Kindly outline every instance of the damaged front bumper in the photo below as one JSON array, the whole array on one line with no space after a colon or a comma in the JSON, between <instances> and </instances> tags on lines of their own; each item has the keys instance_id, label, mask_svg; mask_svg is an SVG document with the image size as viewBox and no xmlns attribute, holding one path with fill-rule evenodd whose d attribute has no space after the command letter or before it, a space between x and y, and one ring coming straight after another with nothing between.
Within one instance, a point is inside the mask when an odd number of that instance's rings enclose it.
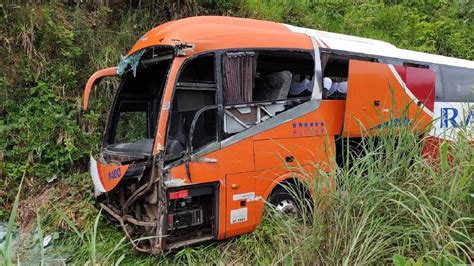
<instances>
[{"instance_id":1,"label":"damaged front bumper","mask_svg":"<svg viewBox=\"0 0 474 266\"><path fill-rule=\"evenodd\" d=\"M166 180L168 171L163 168L163 162L158 155L151 160L127 165L106 165L91 158L91 173L100 207L105 211L114 223L121 227L125 235L136 250L147 253L156 254L169 250L210 240L215 239L217 235L217 213L219 183L197 184L177 184ZM172 188L166 185L172 184Z\"/></svg>"},{"instance_id":2,"label":"damaged front bumper","mask_svg":"<svg viewBox=\"0 0 474 266\"><path fill-rule=\"evenodd\" d=\"M94 186L96 196L100 206L114 222L118 222L119 226L123 229L124 233L134 248L142 252L156 254L162 252L164 249L163 241L164 237L164 218L166 214L166 206L165 187L163 181L162 163L156 157L151 160L147 160L139 162L133 162L129 164L109 164L98 161L91 157L90 164L90 171ZM114 161L120 161L120 158L114 158Z\"/></svg>"}]
</instances>

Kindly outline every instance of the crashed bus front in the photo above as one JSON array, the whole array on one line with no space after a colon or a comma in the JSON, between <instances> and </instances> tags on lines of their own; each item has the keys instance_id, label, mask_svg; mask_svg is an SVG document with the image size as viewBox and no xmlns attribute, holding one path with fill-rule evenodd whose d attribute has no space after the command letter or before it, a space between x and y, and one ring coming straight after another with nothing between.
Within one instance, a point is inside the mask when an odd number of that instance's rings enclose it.
<instances>
[{"instance_id":1,"label":"crashed bus front","mask_svg":"<svg viewBox=\"0 0 474 266\"><path fill-rule=\"evenodd\" d=\"M153 145L160 146L157 133L162 113L170 114L170 103L163 103L168 82L173 83L174 81L171 69L175 56L184 56L186 45L147 47L123 58L118 67L98 71L91 78L86 86L84 98L84 110L88 107L89 94L92 88L101 78L109 76L120 76L120 84L111 109L105 133L100 156L97 160L91 156L90 163L90 170L99 204L113 220L117 221L137 250L150 253L162 252L166 245L166 249L215 238L217 232L216 228L217 184L209 184L186 186L182 180L168 180L167 171L162 166L183 157L187 145L184 134L168 140L167 154ZM181 126L192 126L193 114L187 115ZM191 100L183 102L194 111L202 106L190 106L195 103Z\"/></svg>"},{"instance_id":2,"label":"crashed bus front","mask_svg":"<svg viewBox=\"0 0 474 266\"><path fill-rule=\"evenodd\" d=\"M376 137L388 127L408 126L416 135L429 135L434 144L457 135L463 129L463 135L472 138L474 115L473 96L470 90L474 83L474 62L398 49L385 42L301 28L270 22L228 17L193 17L163 24L146 33L116 67L100 70L91 76L84 91L84 109L88 108L89 95L93 87L100 79L110 76L120 76L120 84L110 111L99 158L91 158L90 170L98 201L109 217L119 225L137 250L155 254L172 249L216 239L223 239L250 232L260 223L266 201L285 213L296 213L303 209L298 200L284 189L290 187L311 204L311 190L305 184L318 181L323 191L334 188L334 182L322 179L331 175L313 176L346 163L338 153L343 145L358 145L362 137L368 135ZM441 80L452 80L456 86L445 84ZM435 145L427 145L431 152Z\"/></svg>"},{"instance_id":3,"label":"crashed bus front","mask_svg":"<svg viewBox=\"0 0 474 266\"><path fill-rule=\"evenodd\" d=\"M142 236L156 235L156 229L160 221L157 209L163 208L158 200L158 186L161 180L161 171L159 162L153 155L153 145L163 94L174 54L173 48L157 46L145 49L125 57L117 67L96 72L88 81L84 94L84 110L88 107L89 95L93 86L101 79L108 76L120 76L120 83L109 116L104 136L100 157L96 159L91 156L90 163L90 171L100 206L115 220L119 223L130 240L134 240ZM151 243L144 248L139 241L132 241L133 245L138 249L145 252L157 252L153 249L160 250L161 244L158 238L145 240ZM145 199L142 195L149 195Z\"/></svg>"}]
</instances>

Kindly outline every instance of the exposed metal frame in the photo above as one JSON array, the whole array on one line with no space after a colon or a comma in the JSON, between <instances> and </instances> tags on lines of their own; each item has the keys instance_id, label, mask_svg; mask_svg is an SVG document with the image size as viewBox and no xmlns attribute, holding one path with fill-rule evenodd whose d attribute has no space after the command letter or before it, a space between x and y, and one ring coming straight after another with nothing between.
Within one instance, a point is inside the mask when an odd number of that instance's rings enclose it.
<instances>
[{"instance_id":1,"label":"exposed metal frame","mask_svg":"<svg viewBox=\"0 0 474 266\"><path fill-rule=\"evenodd\" d=\"M213 143L220 143L223 137L223 119L224 115L223 100L223 89L222 66L222 55L225 54L221 51L217 51L214 53L215 57L215 80L217 87L216 95L217 115L216 120L217 118L217 142Z\"/></svg>"},{"instance_id":2,"label":"exposed metal frame","mask_svg":"<svg viewBox=\"0 0 474 266\"><path fill-rule=\"evenodd\" d=\"M303 98L292 98L284 100L267 101L255 102L244 104L240 104L226 105L224 108L225 117L229 117L247 129L251 127L248 124L241 120L229 111L227 110L232 109L247 108L256 107L257 112L256 117L257 115L256 124L259 124L264 121L277 115L278 114L273 114L265 107L267 106L278 105L282 105L294 103L298 104L304 102L309 99L305 97ZM262 119L266 116L269 117L264 120ZM283 112L287 110L280 111ZM263 116L262 114L263 111Z\"/></svg>"},{"instance_id":3,"label":"exposed metal frame","mask_svg":"<svg viewBox=\"0 0 474 266\"><path fill-rule=\"evenodd\" d=\"M242 140L247 138L258 134L282 124L302 116L310 112L315 110L319 107L321 100L313 100L313 99L301 104L281 113L277 116L275 116L265 121L246 130L236 134L222 141L221 148L229 146Z\"/></svg>"},{"instance_id":4,"label":"exposed metal frame","mask_svg":"<svg viewBox=\"0 0 474 266\"><path fill-rule=\"evenodd\" d=\"M194 134L196 124L201 114L209 110L216 109L219 107L216 105L210 105L212 106L207 106L203 107L197 111L193 118L192 123L191 123L187 138L186 148L187 152L192 153L193 149L192 145L193 137L193 132ZM216 142L217 140L217 135L218 133L216 131Z\"/></svg>"}]
</instances>

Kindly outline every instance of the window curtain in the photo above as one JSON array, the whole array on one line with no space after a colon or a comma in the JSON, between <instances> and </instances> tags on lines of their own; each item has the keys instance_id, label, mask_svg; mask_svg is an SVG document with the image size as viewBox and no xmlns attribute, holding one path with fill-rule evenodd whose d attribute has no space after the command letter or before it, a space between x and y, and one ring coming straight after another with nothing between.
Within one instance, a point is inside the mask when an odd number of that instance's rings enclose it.
<instances>
[{"instance_id":1,"label":"window curtain","mask_svg":"<svg viewBox=\"0 0 474 266\"><path fill-rule=\"evenodd\" d=\"M256 53L252 52L236 52L232 53L226 53L223 57L223 92L224 104L233 104L247 102L251 102L253 99L253 90L255 81L257 58Z\"/></svg>"}]
</instances>

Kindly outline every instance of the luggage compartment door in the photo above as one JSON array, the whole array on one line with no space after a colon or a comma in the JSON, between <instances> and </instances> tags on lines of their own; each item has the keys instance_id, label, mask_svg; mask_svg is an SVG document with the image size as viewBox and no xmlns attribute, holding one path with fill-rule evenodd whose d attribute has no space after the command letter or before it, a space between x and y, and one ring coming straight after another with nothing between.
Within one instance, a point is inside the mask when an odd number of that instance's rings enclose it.
<instances>
[{"instance_id":1,"label":"luggage compartment door","mask_svg":"<svg viewBox=\"0 0 474 266\"><path fill-rule=\"evenodd\" d=\"M359 137L363 135L375 135L378 131L388 127L409 125L417 132L426 132L432 121L435 90L435 75L434 71L427 69L390 65L365 61L349 60L348 88L342 136L347 137Z\"/></svg>"},{"instance_id":2,"label":"luggage compartment door","mask_svg":"<svg viewBox=\"0 0 474 266\"><path fill-rule=\"evenodd\" d=\"M226 176L226 232L225 237L229 237L239 235L254 230L256 226L256 202L257 198L256 191L256 184L254 174L254 172L248 172L246 173L234 174Z\"/></svg>"}]
</instances>

